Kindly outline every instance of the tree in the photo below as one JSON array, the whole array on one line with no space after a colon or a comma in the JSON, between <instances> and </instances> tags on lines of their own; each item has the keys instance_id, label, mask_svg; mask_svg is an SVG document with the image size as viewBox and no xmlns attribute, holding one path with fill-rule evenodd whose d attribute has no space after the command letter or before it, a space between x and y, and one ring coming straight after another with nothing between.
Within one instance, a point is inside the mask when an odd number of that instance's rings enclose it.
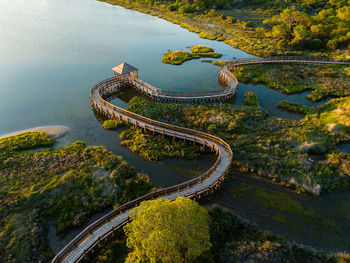
<instances>
[{"instance_id":1,"label":"tree","mask_svg":"<svg viewBox=\"0 0 350 263\"><path fill-rule=\"evenodd\" d=\"M137 262L188 262L200 255L211 247L209 229L209 216L207 210L194 201L183 197L179 197L174 201L159 199L142 202L140 206L132 210L131 214L132 222L123 227L127 238L127 246L134 250L127 256L126 263Z\"/></svg>"},{"instance_id":2,"label":"tree","mask_svg":"<svg viewBox=\"0 0 350 263\"><path fill-rule=\"evenodd\" d=\"M337 17L338 17L343 20L349 22L350 22L350 6L345 6L337 10Z\"/></svg>"},{"instance_id":3,"label":"tree","mask_svg":"<svg viewBox=\"0 0 350 263\"><path fill-rule=\"evenodd\" d=\"M287 26L283 25L277 25L273 27L271 33L274 38L283 39L288 40L286 39L290 39L291 35L291 33Z\"/></svg>"}]
</instances>

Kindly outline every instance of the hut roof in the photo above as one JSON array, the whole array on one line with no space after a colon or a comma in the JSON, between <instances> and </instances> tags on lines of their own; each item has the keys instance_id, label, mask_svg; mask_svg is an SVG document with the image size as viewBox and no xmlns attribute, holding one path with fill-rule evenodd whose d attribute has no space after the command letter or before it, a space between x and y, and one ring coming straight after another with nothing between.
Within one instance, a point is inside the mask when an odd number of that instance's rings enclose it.
<instances>
[{"instance_id":1,"label":"hut roof","mask_svg":"<svg viewBox=\"0 0 350 263\"><path fill-rule=\"evenodd\" d=\"M138 69L124 62L123 63L111 69L114 71L120 74L126 74L132 72L138 71Z\"/></svg>"}]
</instances>

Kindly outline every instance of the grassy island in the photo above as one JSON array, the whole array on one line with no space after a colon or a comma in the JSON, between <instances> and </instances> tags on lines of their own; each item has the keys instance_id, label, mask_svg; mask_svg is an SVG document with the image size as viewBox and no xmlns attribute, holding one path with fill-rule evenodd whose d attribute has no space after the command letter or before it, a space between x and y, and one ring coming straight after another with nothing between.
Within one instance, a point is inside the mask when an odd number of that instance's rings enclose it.
<instances>
[{"instance_id":1,"label":"grassy island","mask_svg":"<svg viewBox=\"0 0 350 263\"><path fill-rule=\"evenodd\" d=\"M196 46L191 47L191 51L192 53L182 50L176 51L170 51L164 54L164 57L162 58L162 62L167 64L180 65L184 63L186 61L193 59L197 59L203 57L219 58L223 55L214 51L212 48L200 45Z\"/></svg>"},{"instance_id":2,"label":"grassy island","mask_svg":"<svg viewBox=\"0 0 350 263\"><path fill-rule=\"evenodd\" d=\"M164 54L164 57L162 58L162 62L167 64L180 65L184 63L184 62L192 59L196 59L200 58L200 55L196 54L192 54L186 51L181 50L179 51L170 51Z\"/></svg>"},{"instance_id":3,"label":"grassy island","mask_svg":"<svg viewBox=\"0 0 350 263\"><path fill-rule=\"evenodd\" d=\"M80 226L94 213L109 207L117 206L151 191L152 187L147 177L136 172L135 168L126 163L121 157L113 154L101 146L88 147L82 142L76 142L69 146L53 150L48 149L54 142L49 136L43 133L27 133L16 136L0 139L0 223L1 227L0 244L0 262L49 262L53 255L48 244L47 235L49 221L55 226L58 235L63 235L73 228ZM31 151L39 147L47 147L43 150L37 151Z\"/></svg>"},{"instance_id":4,"label":"grassy island","mask_svg":"<svg viewBox=\"0 0 350 263\"><path fill-rule=\"evenodd\" d=\"M348 66L344 65L308 65L291 63L293 64L279 64L257 65L239 67L233 69L233 72L240 82L258 84L263 84L270 88L280 91L287 94L299 93L300 92L309 90L312 92L305 97L312 101L318 101L330 97L341 97L350 95L350 75L346 73Z\"/></svg>"},{"instance_id":5,"label":"grassy island","mask_svg":"<svg viewBox=\"0 0 350 263\"><path fill-rule=\"evenodd\" d=\"M130 103L129 110L153 119L211 133L222 138L232 146L234 159L233 164L244 172L253 172L258 175L272 178L276 181L281 181L284 185L295 188L299 191L304 191L319 194L323 191L330 191L350 188L350 180L349 176L350 170L350 155L337 150L337 145L350 141L349 137L344 134L331 132L308 116L301 122L276 118L268 118L266 111L260 108L249 106L235 106L228 104L190 105L174 104L165 104L147 101L136 97Z\"/></svg>"},{"instance_id":6,"label":"grassy island","mask_svg":"<svg viewBox=\"0 0 350 263\"><path fill-rule=\"evenodd\" d=\"M138 0L134 1L126 0L103 0L108 3L119 5L153 15L169 21L198 34L203 38L221 41L252 54L259 56L299 54L321 56L325 55L335 57L350 58L349 34L350 28L348 1L324 0L320 1L294 0L286 2L277 0L259 1L250 0L246 1L235 1L213 0L206 1Z\"/></svg>"},{"instance_id":7,"label":"grassy island","mask_svg":"<svg viewBox=\"0 0 350 263\"><path fill-rule=\"evenodd\" d=\"M258 107L260 104L258 98L254 93L255 92L247 92L244 97L243 99L243 103L248 106L253 106Z\"/></svg>"},{"instance_id":8,"label":"grassy island","mask_svg":"<svg viewBox=\"0 0 350 263\"><path fill-rule=\"evenodd\" d=\"M205 57L218 58L222 57L222 54L217 53L215 50L209 47L201 45L197 45L199 46L193 46L191 47L191 51L192 53L200 55L200 57Z\"/></svg>"}]
</instances>

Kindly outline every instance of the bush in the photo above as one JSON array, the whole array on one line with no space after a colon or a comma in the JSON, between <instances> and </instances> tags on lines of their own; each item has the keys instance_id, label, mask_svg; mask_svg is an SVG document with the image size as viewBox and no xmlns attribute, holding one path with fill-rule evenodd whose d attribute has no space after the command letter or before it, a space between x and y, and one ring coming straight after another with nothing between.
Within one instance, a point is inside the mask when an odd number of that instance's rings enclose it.
<instances>
[{"instance_id":1,"label":"bush","mask_svg":"<svg viewBox=\"0 0 350 263\"><path fill-rule=\"evenodd\" d=\"M102 125L103 128L107 130L110 130L115 129L123 125L123 121L117 120L106 120Z\"/></svg>"},{"instance_id":2,"label":"bush","mask_svg":"<svg viewBox=\"0 0 350 263\"><path fill-rule=\"evenodd\" d=\"M257 97L254 93L255 92L247 92L244 97L243 102L245 105L250 106L258 107L260 105L259 101Z\"/></svg>"}]
</instances>

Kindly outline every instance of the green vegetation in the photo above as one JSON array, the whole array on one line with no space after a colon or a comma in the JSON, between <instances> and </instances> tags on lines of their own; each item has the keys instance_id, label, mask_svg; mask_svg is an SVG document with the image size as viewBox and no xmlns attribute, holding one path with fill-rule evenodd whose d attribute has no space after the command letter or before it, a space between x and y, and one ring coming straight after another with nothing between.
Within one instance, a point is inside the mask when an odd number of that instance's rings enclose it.
<instances>
[{"instance_id":1,"label":"green vegetation","mask_svg":"<svg viewBox=\"0 0 350 263\"><path fill-rule=\"evenodd\" d=\"M213 62L213 61L209 59L205 59L200 62L211 63Z\"/></svg>"},{"instance_id":2,"label":"green vegetation","mask_svg":"<svg viewBox=\"0 0 350 263\"><path fill-rule=\"evenodd\" d=\"M232 61L227 61L217 60L219 61L214 61L213 64L217 66L224 66L230 63Z\"/></svg>"},{"instance_id":3,"label":"green vegetation","mask_svg":"<svg viewBox=\"0 0 350 263\"><path fill-rule=\"evenodd\" d=\"M53 222L58 234L63 235L72 228L82 225L92 214L105 208L119 205L151 191L152 186L146 177L136 173L135 168L126 163L122 158L113 154L102 147L87 147L81 142L76 142L69 146L54 150L46 149L42 151L24 151L39 147L51 146L55 142L47 135L43 133L26 133L21 135L0 139L0 221L1 229L0 240L0 262L48 262L53 255L48 245L47 234L49 221Z\"/></svg>"},{"instance_id":4,"label":"green vegetation","mask_svg":"<svg viewBox=\"0 0 350 263\"><path fill-rule=\"evenodd\" d=\"M284 9L281 13L263 21L264 24L269 26L267 34L279 40L278 46L296 49L297 50L326 50L331 51L338 50L339 55L347 49L348 53L350 50L350 20L348 16L350 13L349 3L346 1L331 1L319 1L320 3L324 3L324 7L314 15L308 14L299 10L293 10L289 8Z\"/></svg>"},{"instance_id":5,"label":"green vegetation","mask_svg":"<svg viewBox=\"0 0 350 263\"><path fill-rule=\"evenodd\" d=\"M192 54L186 51L181 50L179 51L170 51L164 54L164 57L162 58L162 62L167 64L180 65L184 63L185 61L193 59L197 59L200 58L200 55L196 54Z\"/></svg>"},{"instance_id":6,"label":"green vegetation","mask_svg":"<svg viewBox=\"0 0 350 263\"><path fill-rule=\"evenodd\" d=\"M258 98L254 93L255 92L247 92L244 97L243 99L243 103L248 106L252 106L257 107L260 105Z\"/></svg>"},{"instance_id":7,"label":"green vegetation","mask_svg":"<svg viewBox=\"0 0 350 263\"><path fill-rule=\"evenodd\" d=\"M310 114L309 119L313 121L318 125L322 126L333 132L340 133L344 133L350 135L350 97L346 97L342 98L334 99L316 109L314 114Z\"/></svg>"},{"instance_id":8,"label":"green vegetation","mask_svg":"<svg viewBox=\"0 0 350 263\"><path fill-rule=\"evenodd\" d=\"M200 45L196 46L192 46L191 48L191 52L196 53L211 53L216 52L211 48L206 46Z\"/></svg>"},{"instance_id":9,"label":"green vegetation","mask_svg":"<svg viewBox=\"0 0 350 263\"><path fill-rule=\"evenodd\" d=\"M207 210L194 201L184 197L179 197L173 201L160 198L155 200L147 201L142 202L139 207L135 208L131 211L132 222L123 227L127 238L127 246L134 251L129 253L125 261L126 263L141 262L190 262L211 248L209 229L209 216Z\"/></svg>"},{"instance_id":10,"label":"green vegetation","mask_svg":"<svg viewBox=\"0 0 350 263\"><path fill-rule=\"evenodd\" d=\"M333 254L327 254L296 245L292 245L268 231L262 231L255 226L241 219L230 211L226 211L219 208L209 209L210 221L209 225L210 235L211 249L195 260L191 261L192 263L207 262L211 263L216 262L222 262L223 258L227 262L327 262L331 263L342 262L348 262L350 257L347 253ZM114 241L101 250L98 256L92 262L106 263L109 262L123 262L129 252L124 238L120 241Z\"/></svg>"},{"instance_id":11,"label":"green vegetation","mask_svg":"<svg viewBox=\"0 0 350 263\"><path fill-rule=\"evenodd\" d=\"M202 57L207 57L218 58L222 57L222 54L220 54L214 51L215 50L211 48L206 46L200 45L196 46L192 46L191 48L191 51L192 53L200 55Z\"/></svg>"},{"instance_id":12,"label":"green vegetation","mask_svg":"<svg viewBox=\"0 0 350 263\"><path fill-rule=\"evenodd\" d=\"M277 107L294 113L301 114L307 114L313 111L313 108L311 107L302 105L298 103L293 102L289 102L284 100L277 104Z\"/></svg>"},{"instance_id":13,"label":"green vegetation","mask_svg":"<svg viewBox=\"0 0 350 263\"><path fill-rule=\"evenodd\" d=\"M298 223L299 221L301 225L310 225L305 234L318 235L319 228L327 229L331 232L336 232L341 231L339 226L334 219L329 218L317 210L312 208L304 207L301 202L292 198L289 194L274 190L269 189L246 183L241 183L230 190L233 197L240 199L245 195L252 196L255 202L259 203L268 210L264 216L271 218L275 221L280 222L287 225L295 231L298 232L305 231ZM285 215L293 215L297 220L291 222L287 220ZM311 224L315 221L319 223L316 225Z\"/></svg>"},{"instance_id":14,"label":"green vegetation","mask_svg":"<svg viewBox=\"0 0 350 263\"><path fill-rule=\"evenodd\" d=\"M105 120L103 124L102 125L103 128L107 130L111 130L116 129L124 124L123 121L117 120Z\"/></svg>"},{"instance_id":15,"label":"green vegetation","mask_svg":"<svg viewBox=\"0 0 350 263\"><path fill-rule=\"evenodd\" d=\"M193 46L191 49L192 53L187 52L182 50L178 51L170 51L164 54L164 58L163 56L162 61L164 63L176 65L180 65L184 63L186 61L193 59L197 59L201 57L206 57L219 58L223 55L214 51L212 48L200 45L196 46Z\"/></svg>"},{"instance_id":16,"label":"green vegetation","mask_svg":"<svg viewBox=\"0 0 350 263\"><path fill-rule=\"evenodd\" d=\"M192 32L198 33L200 37L220 41L258 56L296 54L326 55L345 58L350 56L350 39L349 2L345 0L304 0L300 1L296 0L287 1L273 0L266 1L254 0L243 1L233 0L219 0L193 1L181 0L177 1L167 0L138 0L134 1L126 0L104 0L109 3L120 5L159 17L180 25Z\"/></svg>"},{"instance_id":17,"label":"green vegetation","mask_svg":"<svg viewBox=\"0 0 350 263\"><path fill-rule=\"evenodd\" d=\"M138 153L143 157L148 160L157 161L169 158L178 158L193 159L199 156L200 153L206 150L204 146L200 146L192 144L189 144L184 141L175 139L170 139L161 135L155 135L147 131L143 131L139 128L130 127L124 131L120 134L120 138L122 141L122 145L127 147L131 149L131 151Z\"/></svg>"},{"instance_id":18,"label":"green vegetation","mask_svg":"<svg viewBox=\"0 0 350 263\"><path fill-rule=\"evenodd\" d=\"M289 94L310 90L311 92L306 98L313 101L317 101L329 97L335 97L350 96L350 77L346 72L346 65L316 65L318 66L292 63L294 64L278 64L256 65L234 68L233 71L238 80L246 83L263 84L270 88Z\"/></svg>"},{"instance_id":19,"label":"green vegetation","mask_svg":"<svg viewBox=\"0 0 350 263\"><path fill-rule=\"evenodd\" d=\"M135 98L130 101L129 110L156 120L212 133L228 142L233 150L234 165L244 172L253 172L261 176L265 176L289 183L299 191L305 191L318 194L322 191L330 191L338 189L349 189L350 185L349 175L350 169L350 155L337 150L338 145L350 140L347 136L330 132L307 116L302 122L273 118L268 118L265 110L256 107L244 106L234 106L230 104L193 105L171 104L164 104L147 101L141 98ZM313 157L318 154L318 158Z\"/></svg>"}]
</instances>

